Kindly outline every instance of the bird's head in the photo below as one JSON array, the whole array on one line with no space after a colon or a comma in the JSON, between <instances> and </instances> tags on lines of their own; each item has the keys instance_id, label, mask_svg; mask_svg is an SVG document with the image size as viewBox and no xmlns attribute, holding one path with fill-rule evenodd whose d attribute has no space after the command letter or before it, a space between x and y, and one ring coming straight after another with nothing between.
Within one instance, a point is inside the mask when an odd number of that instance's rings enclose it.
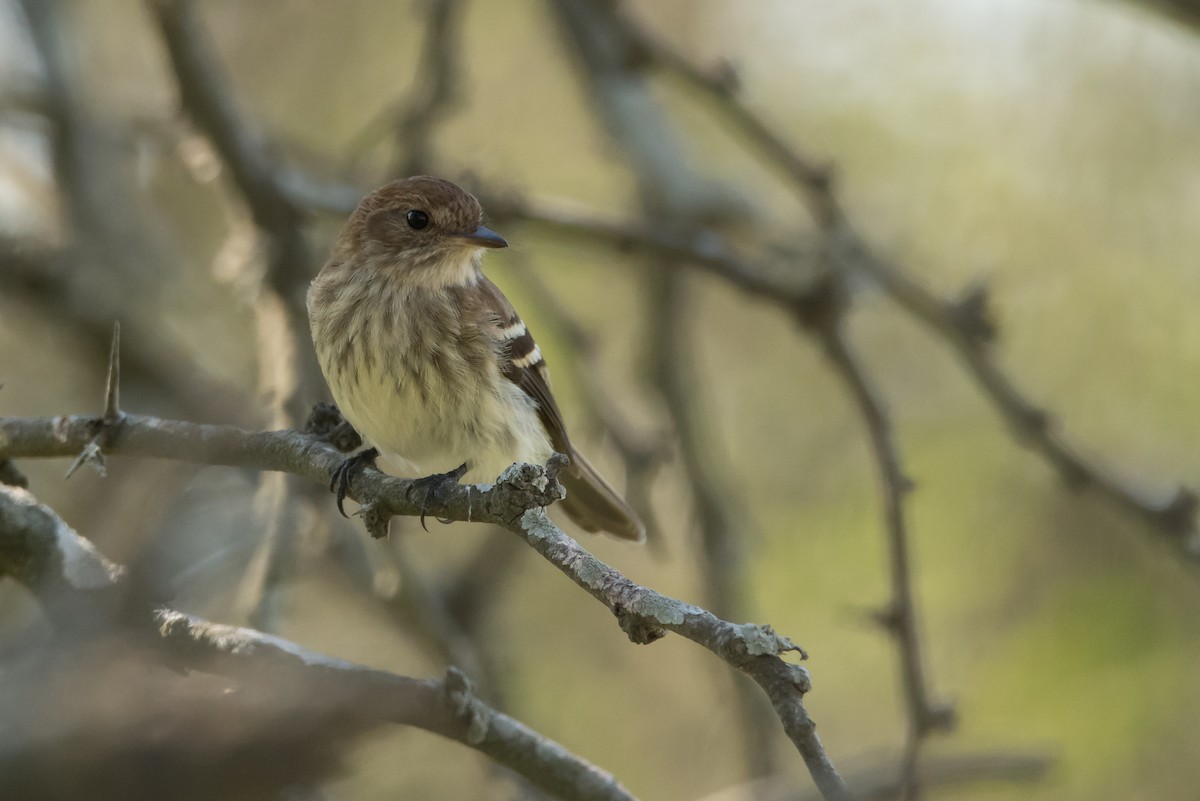
<instances>
[{"instance_id":1,"label":"bird's head","mask_svg":"<svg viewBox=\"0 0 1200 801\"><path fill-rule=\"evenodd\" d=\"M342 243L356 251L359 256L375 266L406 271L406 278L428 286L440 286L465 283L473 279L483 248L505 248L508 244L503 237L483 225L483 209L474 196L451 182L428 176L416 176L389 183L364 198L348 221L342 235Z\"/></svg>"}]
</instances>

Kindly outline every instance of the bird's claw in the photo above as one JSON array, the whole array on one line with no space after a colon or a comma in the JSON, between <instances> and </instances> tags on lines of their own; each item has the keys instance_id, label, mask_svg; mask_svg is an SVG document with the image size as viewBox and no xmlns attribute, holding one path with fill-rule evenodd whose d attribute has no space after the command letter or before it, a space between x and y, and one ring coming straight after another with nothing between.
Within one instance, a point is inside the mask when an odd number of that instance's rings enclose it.
<instances>
[{"instance_id":1,"label":"bird's claw","mask_svg":"<svg viewBox=\"0 0 1200 801\"><path fill-rule=\"evenodd\" d=\"M431 500L440 503L447 492L456 487L461 479L468 471L468 463L464 463L458 467L448 472L435 474L413 480L413 488L424 488L424 493L421 503L419 518L422 528L427 532L429 532L425 522L427 506ZM447 519L437 518L440 522L447 524L454 521Z\"/></svg>"},{"instance_id":2,"label":"bird's claw","mask_svg":"<svg viewBox=\"0 0 1200 801\"><path fill-rule=\"evenodd\" d=\"M331 479L330 490L336 493L336 506L343 517L349 517L342 506L348 491L350 483L356 474L360 472L367 464L373 467L380 451L373 447L356 453L345 459L334 469Z\"/></svg>"}]
</instances>

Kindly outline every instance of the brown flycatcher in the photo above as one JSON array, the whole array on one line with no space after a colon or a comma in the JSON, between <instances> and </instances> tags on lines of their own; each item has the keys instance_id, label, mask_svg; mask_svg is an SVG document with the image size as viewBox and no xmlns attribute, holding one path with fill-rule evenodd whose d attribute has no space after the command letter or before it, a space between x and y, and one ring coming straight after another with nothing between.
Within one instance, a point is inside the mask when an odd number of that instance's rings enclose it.
<instances>
[{"instance_id":1,"label":"brown flycatcher","mask_svg":"<svg viewBox=\"0 0 1200 801\"><path fill-rule=\"evenodd\" d=\"M352 470L378 456L398 475L421 477L434 490L445 481L492 481L513 462L545 463L556 450L571 461L560 477L568 493L561 505L568 516L587 531L604 531L632 541L644 539L644 527L638 516L572 445L550 388L544 358L529 331L501 291L480 270L484 249L508 247L504 238L482 225L484 212L476 198L450 181L420 176L392 182L364 198L344 226L330 257L307 292L311 333L320 365L341 413L372 447L345 461L334 477L340 508Z\"/></svg>"}]
</instances>

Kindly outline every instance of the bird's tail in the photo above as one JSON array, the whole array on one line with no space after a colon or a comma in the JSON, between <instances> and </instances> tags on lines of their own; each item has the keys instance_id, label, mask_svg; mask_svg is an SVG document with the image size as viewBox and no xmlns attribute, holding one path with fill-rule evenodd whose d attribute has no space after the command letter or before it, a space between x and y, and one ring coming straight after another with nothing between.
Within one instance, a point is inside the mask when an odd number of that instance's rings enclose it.
<instances>
[{"instance_id":1,"label":"bird's tail","mask_svg":"<svg viewBox=\"0 0 1200 801\"><path fill-rule=\"evenodd\" d=\"M619 538L640 542L645 539L645 527L637 514L616 492L578 451L571 449L569 466L560 474L560 478L567 491L566 497L560 504L567 515L578 525L589 532L604 531Z\"/></svg>"}]
</instances>

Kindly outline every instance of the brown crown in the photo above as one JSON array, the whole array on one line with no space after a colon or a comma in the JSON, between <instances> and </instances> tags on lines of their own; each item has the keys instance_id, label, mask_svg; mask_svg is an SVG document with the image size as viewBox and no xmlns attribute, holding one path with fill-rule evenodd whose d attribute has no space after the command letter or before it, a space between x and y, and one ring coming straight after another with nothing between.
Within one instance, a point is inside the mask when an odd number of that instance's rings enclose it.
<instances>
[{"instance_id":1,"label":"brown crown","mask_svg":"<svg viewBox=\"0 0 1200 801\"><path fill-rule=\"evenodd\" d=\"M430 176L415 176L389 183L368 195L360 202L347 224L348 231L374 239L400 245L438 238L442 235L474 231L483 221L483 209L475 197L450 181ZM415 229L408 224L407 216L410 211L419 211L428 216L429 223L425 228Z\"/></svg>"}]
</instances>

